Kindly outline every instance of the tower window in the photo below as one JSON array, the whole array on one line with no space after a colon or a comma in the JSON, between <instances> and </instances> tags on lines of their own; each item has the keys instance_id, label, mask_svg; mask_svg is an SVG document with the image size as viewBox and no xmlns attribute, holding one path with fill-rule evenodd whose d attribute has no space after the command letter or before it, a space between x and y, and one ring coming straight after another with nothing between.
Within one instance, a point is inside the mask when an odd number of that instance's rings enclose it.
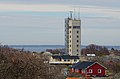
<instances>
[{"instance_id":1,"label":"tower window","mask_svg":"<svg viewBox=\"0 0 120 79\"><path fill-rule=\"evenodd\" d=\"M71 28L71 26L68 27Z\"/></svg>"},{"instance_id":2,"label":"tower window","mask_svg":"<svg viewBox=\"0 0 120 79\"><path fill-rule=\"evenodd\" d=\"M70 42L71 44L71 39Z\"/></svg>"},{"instance_id":3,"label":"tower window","mask_svg":"<svg viewBox=\"0 0 120 79\"><path fill-rule=\"evenodd\" d=\"M79 41L80 40L77 40L77 44Z\"/></svg>"},{"instance_id":4,"label":"tower window","mask_svg":"<svg viewBox=\"0 0 120 79\"><path fill-rule=\"evenodd\" d=\"M71 48L70 51L71 53Z\"/></svg>"},{"instance_id":5,"label":"tower window","mask_svg":"<svg viewBox=\"0 0 120 79\"><path fill-rule=\"evenodd\" d=\"M70 32L71 34L71 31Z\"/></svg>"},{"instance_id":6,"label":"tower window","mask_svg":"<svg viewBox=\"0 0 120 79\"><path fill-rule=\"evenodd\" d=\"M79 33L79 31L76 32Z\"/></svg>"},{"instance_id":7,"label":"tower window","mask_svg":"<svg viewBox=\"0 0 120 79\"><path fill-rule=\"evenodd\" d=\"M71 48L71 45L70 46Z\"/></svg>"},{"instance_id":8,"label":"tower window","mask_svg":"<svg viewBox=\"0 0 120 79\"><path fill-rule=\"evenodd\" d=\"M80 26L73 26L73 29L80 29Z\"/></svg>"},{"instance_id":9,"label":"tower window","mask_svg":"<svg viewBox=\"0 0 120 79\"><path fill-rule=\"evenodd\" d=\"M78 34L77 37L78 38L79 38Z\"/></svg>"},{"instance_id":10,"label":"tower window","mask_svg":"<svg viewBox=\"0 0 120 79\"><path fill-rule=\"evenodd\" d=\"M71 34L70 37L71 39Z\"/></svg>"},{"instance_id":11,"label":"tower window","mask_svg":"<svg viewBox=\"0 0 120 79\"><path fill-rule=\"evenodd\" d=\"M81 26L76 26L77 29L81 28L79 27Z\"/></svg>"},{"instance_id":12,"label":"tower window","mask_svg":"<svg viewBox=\"0 0 120 79\"><path fill-rule=\"evenodd\" d=\"M76 46L79 47L79 45Z\"/></svg>"},{"instance_id":13,"label":"tower window","mask_svg":"<svg viewBox=\"0 0 120 79\"><path fill-rule=\"evenodd\" d=\"M73 26L74 30L76 27L77 26Z\"/></svg>"},{"instance_id":14,"label":"tower window","mask_svg":"<svg viewBox=\"0 0 120 79\"><path fill-rule=\"evenodd\" d=\"M77 51L78 52L79 52L78 48Z\"/></svg>"}]
</instances>

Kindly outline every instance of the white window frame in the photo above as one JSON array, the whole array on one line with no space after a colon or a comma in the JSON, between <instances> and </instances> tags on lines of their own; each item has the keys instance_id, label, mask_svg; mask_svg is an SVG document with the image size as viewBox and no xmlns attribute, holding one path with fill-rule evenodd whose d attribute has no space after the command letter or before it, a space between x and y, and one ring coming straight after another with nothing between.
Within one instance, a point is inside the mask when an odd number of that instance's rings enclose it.
<instances>
[{"instance_id":1,"label":"white window frame","mask_svg":"<svg viewBox=\"0 0 120 79\"><path fill-rule=\"evenodd\" d=\"M93 73L93 70L91 69L89 69L89 73Z\"/></svg>"},{"instance_id":2,"label":"white window frame","mask_svg":"<svg viewBox=\"0 0 120 79\"><path fill-rule=\"evenodd\" d=\"M101 73L101 69L98 69L98 73Z\"/></svg>"},{"instance_id":3,"label":"white window frame","mask_svg":"<svg viewBox=\"0 0 120 79\"><path fill-rule=\"evenodd\" d=\"M79 72L79 70L77 69L75 69L75 72Z\"/></svg>"},{"instance_id":4,"label":"white window frame","mask_svg":"<svg viewBox=\"0 0 120 79\"><path fill-rule=\"evenodd\" d=\"M74 71L74 68L72 68L72 71Z\"/></svg>"},{"instance_id":5,"label":"white window frame","mask_svg":"<svg viewBox=\"0 0 120 79\"><path fill-rule=\"evenodd\" d=\"M72 72L75 72L75 70L76 69L72 68Z\"/></svg>"}]
</instances>

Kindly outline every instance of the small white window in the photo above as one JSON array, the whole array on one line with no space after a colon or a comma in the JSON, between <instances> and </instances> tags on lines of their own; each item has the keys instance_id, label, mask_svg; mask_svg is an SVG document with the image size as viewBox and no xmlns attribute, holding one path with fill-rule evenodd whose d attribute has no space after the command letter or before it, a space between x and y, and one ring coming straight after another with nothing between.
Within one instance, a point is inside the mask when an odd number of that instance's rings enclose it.
<instances>
[{"instance_id":1,"label":"small white window","mask_svg":"<svg viewBox=\"0 0 120 79\"><path fill-rule=\"evenodd\" d=\"M79 70L77 69L75 69L75 72L79 72Z\"/></svg>"},{"instance_id":2,"label":"small white window","mask_svg":"<svg viewBox=\"0 0 120 79\"><path fill-rule=\"evenodd\" d=\"M89 69L89 73L92 73L94 71L91 69Z\"/></svg>"},{"instance_id":3,"label":"small white window","mask_svg":"<svg viewBox=\"0 0 120 79\"><path fill-rule=\"evenodd\" d=\"M74 72L74 68L72 68L72 72Z\"/></svg>"},{"instance_id":4,"label":"small white window","mask_svg":"<svg viewBox=\"0 0 120 79\"><path fill-rule=\"evenodd\" d=\"M101 73L101 69L98 69L98 73Z\"/></svg>"}]
</instances>

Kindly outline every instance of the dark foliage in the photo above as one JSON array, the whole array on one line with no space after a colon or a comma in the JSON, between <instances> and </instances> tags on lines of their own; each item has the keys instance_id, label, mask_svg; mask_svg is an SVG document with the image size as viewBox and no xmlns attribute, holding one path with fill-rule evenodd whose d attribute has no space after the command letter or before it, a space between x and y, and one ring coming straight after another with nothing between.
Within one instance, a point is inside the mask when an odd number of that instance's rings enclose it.
<instances>
[{"instance_id":1,"label":"dark foliage","mask_svg":"<svg viewBox=\"0 0 120 79\"><path fill-rule=\"evenodd\" d=\"M32 53L28 51L14 49L10 48L7 46L2 46L1 44L0 49L0 79L64 79L63 74L61 72L62 67L59 66L55 67L57 66L52 66L47 63L44 62L46 58L45 57L40 55L36 53Z\"/></svg>"},{"instance_id":2,"label":"dark foliage","mask_svg":"<svg viewBox=\"0 0 120 79\"><path fill-rule=\"evenodd\" d=\"M65 52L65 50L63 49L48 49L45 51L51 52L53 54L64 54Z\"/></svg>"},{"instance_id":3,"label":"dark foliage","mask_svg":"<svg viewBox=\"0 0 120 79\"><path fill-rule=\"evenodd\" d=\"M85 54L96 54L96 56L109 55L109 52L107 48L105 47L92 44L86 47L87 48L82 49L81 54L85 56L87 55Z\"/></svg>"}]
</instances>

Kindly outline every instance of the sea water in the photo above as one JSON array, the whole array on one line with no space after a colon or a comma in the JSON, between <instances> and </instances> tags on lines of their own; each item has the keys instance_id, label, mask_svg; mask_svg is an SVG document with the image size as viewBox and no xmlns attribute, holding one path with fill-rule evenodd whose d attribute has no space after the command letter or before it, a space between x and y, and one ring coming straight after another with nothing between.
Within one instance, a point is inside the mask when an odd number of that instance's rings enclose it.
<instances>
[{"instance_id":1,"label":"sea water","mask_svg":"<svg viewBox=\"0 0 120 79\"><path fill-rule=\"evenodd\" d=\"M27 51L38 52L46 51L46 49L64 49L66 47L63 45L9 45L9 47L17 49L23 49ZM108 48L108 50L112 50L110 49L113 48L115 49L120 50L120 46L104 46ZM82 45L81 48L85 48L87 46Z\"/></svg>"}]
</instances>

